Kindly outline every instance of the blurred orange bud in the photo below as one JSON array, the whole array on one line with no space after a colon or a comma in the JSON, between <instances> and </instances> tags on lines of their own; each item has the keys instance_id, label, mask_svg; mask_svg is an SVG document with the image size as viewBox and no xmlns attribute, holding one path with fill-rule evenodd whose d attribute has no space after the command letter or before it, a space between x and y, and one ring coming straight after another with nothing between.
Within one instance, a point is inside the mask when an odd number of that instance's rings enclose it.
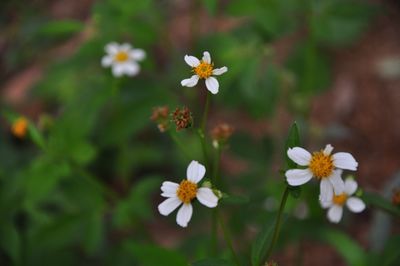
<instances>
[{"instance_id":1,"label":"blurred orange bud","mask_svg":"<svg viewBox=\"0 0 400 266\"><path fill-rule=\"evenodd\" d=\"M234 130L233 127L226 123L220 123L213 128L211 132L211 136L214 141L221 142L223 143L229 140L229 139L233 133Z\"/></svg>"},{"instance_id":2,"label":"blurred orange bud","mask_svg":"<svg viewBox=\"0 0 400 266\"><path fill-rule=\"evenodd\" d=\"M150 118L153 121L157 123L157 126L160 131L160 132L164 132L168 129L169 121L168 117L169 115L169 107L167 106L159 106L161 107L157 107L153 108L153 112Z\"/></svg>"},{"instance_id":3,"label":"blurred orange bud","mask_svg":"<svg viewBox=\"0 0 400 266\"><path fill-rule=\"evenodd\" d=\"M21 139L25 138L26 134L27 134L28 124L28 120L24 117L19 117L18 119L13 122L11 129L12 134L17 137Z\"/></svg>"}]
</instances>

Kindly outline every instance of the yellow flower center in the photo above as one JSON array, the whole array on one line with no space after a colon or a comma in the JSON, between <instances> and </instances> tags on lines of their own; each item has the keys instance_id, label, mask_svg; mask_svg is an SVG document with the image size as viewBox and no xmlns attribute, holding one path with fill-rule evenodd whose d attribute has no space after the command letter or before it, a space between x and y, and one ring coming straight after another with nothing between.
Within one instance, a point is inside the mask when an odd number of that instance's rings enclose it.
<instances>
[{"instance_id":1,"label":"yellow flower center","mask_svg":"<svg viewBox=\"0 0 400 266\"><path fill-rule=\"evenodd\" d=\"M197 75L201 78L205 79L211 76L212 74L213 68L213 64L208 63L201 60L199 65L197 67L193 68L194 73Z\"/></svg>"},{"instance_id":2,"label":"yellow flower center","mask_svg":"<svg viewBox=\"0 0 400 266\"><path fill-rule=\"evenodd\" d=\"M129 57L128 53L124 52L125 51L121 51L117 53L114 58L115 60L115 61L119 62L123 62L127 61Z\"/></svg>"},{"instance_id":3,"label":"yellow flower center","mask_svg":"<svg viewBox=\"0 0 400 266\"><path fill-rule=\"evenodd\" d=\"M183 180L180 184L178 189L177 191L177 195L180 200L184 203L186 204L191 202L196 196L197 192L197 184L187 180Z\"/></svg>"},{"instance_id":4,"label":"yellow flower center","mask_svg":"<svg viewBox=\"0 0 400 266\"><path fill-rule=\"evenodd\" d=\"M334 203L341 206L345 204L343 203L345 203L347 199L347 195L344 193L343 193L339 195L334 195L333 200Z\"/></svg>"},{"instance_id":5,"label":"yellow flower center","mask_svg":"<svg viewBox=\"0 0 400 266\"><path fill-rule=\"evenodd\" d=\"M319 179L325 178L331 175L334 169L333 160L331 155L325 155L322 150L319 152L314 152L311 159L309 166L310 169L316 178Z\"/></svg>"},{"instance_id":6,"label":"yellow flower center","mask_svg":"<svg viewBox=\"0 0 400 266\"><path fill-rule=\"evenodd\" d=\"M28 121L24 118L22 117L20 118L19 118L13 123L11 131L15 136L20 138L24 138L26 134L28 125Z\"/></svg>"}]
</instances>

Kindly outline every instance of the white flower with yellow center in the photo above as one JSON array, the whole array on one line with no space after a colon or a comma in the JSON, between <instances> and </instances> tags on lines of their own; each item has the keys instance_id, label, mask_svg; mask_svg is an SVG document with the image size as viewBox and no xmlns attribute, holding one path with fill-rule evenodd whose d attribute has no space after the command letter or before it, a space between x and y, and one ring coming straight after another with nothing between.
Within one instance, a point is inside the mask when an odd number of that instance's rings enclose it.
<instances>
[{"instance_id":1,"label":"white flower with yellow center","mask_svg":"<svg viewBox=\"0 0 400 266\"><path fill-rule=\"evenodd\" d=\"M120 45L120 44L114 42L106 45L105 50L107 54L103 57L101 63L103 67L112 67L112 72L115 77L120 77L124 74L128 76L134 76L138 74L140 70L140 65L136 62L143 60L146 55L145 51L141 49L135 49L129 44L125 43Z\"/></svg>"},{"instance_id":2,"label":"white flower with yellow center","mask_svg":"<svg viewBox=\"0 0 400 266\"><path fill-rule=\"evenodd\" d=\"M212 63L210 53L205 51L201 60L193 56L185 55L184 59L187 64L192 67L193 74L191 78L182 80L181 83L182 86L190 87L194 87L198 83L199 79L205 79L205 83L208 90L213 94L217 94L219 90L219 84L217 80L213 75L216 76L220 75L228 71L228 68L225 66L221 68L214 68L214 64Z\"/></svg>"},{"instance_id":3,"label":"white flower with yellow center","mask_svg":"<svg viewBox=\"0 0 400 266\"><path fill-rule=\"evenodd\" d=\"M169 198L158 205L158 210L162 215L167 216L177 208L182 205L178 211L176 219L177 224L183 227L186 227L192 216L193 210L191 203L196 197L200 203L210 208L216 207L218 203L218 198L209 187L198 187L198 183L201 181L205 174L206 170L204 166L196 161L192 161L187 168L187 179L182 180L180 184L168 181L163 182L161 188L162 192L161 196Z\"/></svg>"},{"instance_id":4,"label":"white flower with yellow center","mask_svg":"<svg viewBox=\"0 0 400 266\"><path fill-rule=\"evenodd\" d=\"M300 147L289 148L287 152L288 157L300 166L307 166L307 169L293 169L287 170L285 174L288 184L292 186L299 186L308 182L314 177L318 180L320 180L320 199L324 201L331 199L334 193L340 195L344 190L344 183L341 177L341 173L340 169L357 170L358 163L350 153L342 152L331 154L333 148L329 143L325 148L325 149L318 152L310 153L306 150Z\"/></svg>"},{"instance_id":5,"label":"white flower with yellow center","mask_svg":"<svg viewBox=\"0 0 400 266\"><path fill-rule=\"evenodd\" d=\"M338 223L341 220L343 211L343 206L346 205L349 210L355 213L361 212L365 209L366 205L360 198L351 196L356 192L358 186L356 181L350 178L347 178L344 183L344 192L337 195L333 195L331 199L326 201L320 201L323 208L329 208L327 215L328 220L334 223Z\"/></svg>"}]
</instances>

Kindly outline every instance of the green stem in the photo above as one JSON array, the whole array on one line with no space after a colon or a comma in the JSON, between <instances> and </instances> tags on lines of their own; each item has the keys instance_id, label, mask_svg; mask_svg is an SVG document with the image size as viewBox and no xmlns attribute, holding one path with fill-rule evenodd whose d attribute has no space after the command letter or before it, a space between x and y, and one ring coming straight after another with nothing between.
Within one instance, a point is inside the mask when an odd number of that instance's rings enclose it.
<instances>
[{"instance_id":1,"label":"green stem","mask_svg":"<svg viewBox=\"0 0 400 266\"><path fill-rule=\"evenodd\" d=\"M278 239L281 225L282 221L282 216L283 212L289 193L289 188L287 185L286 187L282 197L278 213L274 229L272 240L270 245L267 251L265 258L266 259L261 261L267 261L270 257L272 253L274 247Z\"/></svg>"},{"instance_id":2,"label":"green stem","mask_svg":"<svg viewBox=\"0 0 400 266\"><path fill-rule=\"evenodd\" d=\"M209 160L208 156L207 147L205 139L204 131L201 130L203 129L197 129L197 134L198 136L202 147L203 155L204 162L206 166L206 169L209 169Z\"/></svg>"},{"instance_id":3,"label":"green stem","mask_svg":"<svg viewBox=\"0 0 400 266\"><path fill-rule=\"evenodd\" d=\"M218 241L217 243L218 225L218 219L217 221L218 214L218 210L219 209L216 208L212 209L212 218L211 237L211 254L212 256L216 256L217 255Z\"/></svg>"},{"instance_id":4,"label":"green stem","mask_svg":"<svg viewBox=\"0 0 400 266\"><path fill-rule=\"evenodd\" d=\"M212 181L215 186L218 187L219 187L219 168L221 156L222 151L222 147L218 146L216 149L216 155L214 160L213 177Z\"/></svg>"},{"instance_id":5,"label":"green stem","mask_svg":"<svg viewBox=\"0 0 400 266\"><path fill-rule=\"evenodd\" d=\"M239 266L241 265L234 249L233 246L231 237L223 221L222 217L217 215L217 219L222 230L225 241L229 248L236 265Z\"/></svg>"},{"instance_id":6,"label":"green stem","mask_svg":"<svg viewBox=\"0 0 400 266\"><path fill-rule=\"evenodd\" d=\"M212 222L211 241L211 245L212 255L216 255L217 251L217 247L218 221L217 219L218 215L218 210L219 209L215 208L212 211ZM218 187L218 180L219 166L221 153L221 149L219 146L216 151L216 154L214 162L213 170L213 174L212 181L213 185Z\"/></svg>"},{"instance_id":7,"label":"green stem","mask_svg":"<svg viewBox=\"0 0 400 266\"><path fill-rule=\"evenodd\" d=\"M204 110L203 115L201 127L202 132L204 133L206 128L207 118L209 109L210 101L210 94L211 94L208 90L207 92L206 101Z\"/></svg>"}]
</instances>

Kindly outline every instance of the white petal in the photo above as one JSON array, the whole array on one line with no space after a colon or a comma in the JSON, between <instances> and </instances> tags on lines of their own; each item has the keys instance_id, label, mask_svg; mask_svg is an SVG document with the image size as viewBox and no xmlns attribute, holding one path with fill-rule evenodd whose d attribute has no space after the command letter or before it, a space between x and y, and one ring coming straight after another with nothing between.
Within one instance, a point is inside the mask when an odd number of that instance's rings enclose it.
<instances>
[{"instance_id":1,"label":"white petal","mask_svg":"<svg viewBox=\"0 0 400 266\"><path fill-rule=\"evenodd\" d=\"M357 182L353 179L351 178L347 178L344 182L344 186L345 186L344 190L345 192L348 196L354 194L356 191L358 187L358 186Z\"/></svg>"},{"instance_id":2,"label":"white petal","mask_svg":"<svg viewBox=\"0 0 400 266\"><path fill-rule=\"evenodd\" d=\"M328 220L333 223L337 223L341 220L342 216L343 210L342 206L334 205L328 210L327 216Z\"/></svg>"},{"instance_id":3,"label":"white petal","mask_svg":"<svg viewBox=\"0 0 400 266\"><path fill-rule=\"evenodd\" d=\"M197 192L197 198L199 201L201 203L206 206L210 208L213 208L217 206L218 202L218 198L213 192L210 188L201 187L203 188L199 188Z\"/></svg>"},{"instance_id":4,"label":"white petal","mask_svg":"<svg viewBox=\"0 0 400 266\"><path fill-rule=\"evenodd\" d=\"M127 43L122 43L124 44L120 45L120 50L125 52L129 52L132 48L132 47L131 45Z\"/></svg>"},{"instance_id":5,"label":"white petal","mask_svg":"<svg viewBox=\"0 0 400 266\"><path fill-rule=\"evenodd\" d=\"M216 78L212 77L210 77L205 80L205 81L207 89L213 94L217 94L219 90L219 84Z\"/></svg>"},{"instance_id":6,"label":"white petal","mask_svg":"<svg viewBox=\"0 0 400 266\"><path fill-rule=\"evenodd\" d=\"M333 146L329 144L327 145L326 146L323 152L325 156L326 155L330 155L333 149Z\"/></svg>"},{"instance_id":7,"label":"white petal","mask_svg":"<svg viewBox=\"0 0 400 266\"><path fill-rule=\"evenodd\" d=\"M193 211L192 205L189 203L187 204L183 204L179 210L177 214L176 220L177 224L183 227L187 227L187 225L191 218Z\"/></svg>"},{"instance_id":8,"label":"white petal","mask_svg":"<svg viewBox=\"0 0 400 266\"><path fill-rule=\"evenodd\" d=\"M114 64L112 67L112 71L114 76L117 77L121 77L125 72L125 66L122 64Z\"/></svg>"},{"instance_id":9,"label":"white petal","mask_svg":"<svg viewBox=\"0 0 400 266\"><path fill-rule=\"evenodd\" d=\"M191 78L182 80L181 83L182 86L191 87L195 87L193 86L197 85L199 78L197 75L193 75Z\"/></svg>"},{"instance_id":10,"label":"white petal","mask_svg":"<svg viewBox=\"0 0 400 266\"><path fill-rule=\"evenodd\" d=\"M356 160L354 158L350 153L342 152L338 152L340 153L335 153L333 156L333 162L335 166L335 167L343 169L353 170L353 171L357 170L358 164Z\"/></svg>"},{"instance_id":11,"label":"white petal","mask_svg":"<svg viewBox=\"0 0 400 266\"><path fill-rule=\"evenodd\" d=\"M108 54L112 55L116 54L119 50L119 46L118 43L114 42L113 42L111 43L110 43L105 46L105 50Z\"/></svg>"},{"instance_id":12,"label":"white petal","mask_svg":"<svg viewBox=\"0 0 400 266\"><path fill-rule=\"evenodd\" d=\"M189 165L187 169L187 178L188 180L197 184L204 176L206 172L206 168L201 164L196 161L193 160Z\"/></svg>"},{"instance_id":13,"label":"white petal","mask_svg":"<svg viewBox=\"0 0 400 266\"><path fill-rule=\"evenodd\" d=\"M300 147L295 147L293 148L289 148L287 152L288 157L297 164L303 166L304 166L308 165L312 157L310 153L306 150Z\"/></svg>"},{"instance_id":14,"label":"white petal","mask_svg":"<svg viewBox=\"0 0 400 266\"><path fill-rule=\"evenodd\" d=\"M133 49L129 54L131 59L139 61L143 60L146 56L146 54L144 50L140 49Z\"/></svg>"},{"instance_id":15,"label":"white petal","mask_svg":"<svg viewBox=\"0 0 400 266\"><path fill-rule=\"evenodd\" d=\"M162 192L161 196L166 197L176 197L176 193L179 187L179 184L173 182L167 181L166 181L162 183L161 189L163 193Z\"/></svg>"},{"instance_id":16,"label":"white petal","mask_svg":"<svg viewBox=\"0 0 400 266\"><path fill-rule=\"evenodd\" d=\"M333 205L333 204L332 200L328 201L326 201L320 200L321 207L325 209L328 208L332 207Z\"/></svg>"},{"instance_id":17,"label":"white petal","mask_svg":"<svg viewBox=\"0 0 400 266\"><path fill-rule=\"evenodd\" d=\"M193 56L191 56L185 55L184 59L187 64L192 67L196 67L200 64L200 60Z\"/></svg>"},{"instance_id":18,"label":"white petal","mask_svg":"<svg viewBox=\"0 0 400 266\"><path fill-rule=\"evenodd\" d=\"M211 57L209 52L205 51L203 54L202 61L207 62L205 63L211 64Z\"/></svg>"},{"instance_id":19,"label":"white petal","mask_svg":"<svg viewBox=\"0 0 400 266\"><path fill-rule=\"evenodd\" d=\"M329 180L333 187L334 193L337 195L344 193L344 187L345 189L344 183L341 176L342 172L339 168L338 170L334 170L333 174L327 178Z\"/></svg>"},{"instance_id":20,"label":"white petal","mask_svg":"<svg viewBox=\"0 0 400 266\"><path fill-rule=\"evenodd\" d=\"M313 175L311 171L308 169L293 169L286 171L285 175L287 179L288 184L292 186L298 186L306 183L311 179Z\"/></svg>"},{"instance_id":21,"label":"white petal","mask_svg":"<svg viewBox=\"0 0 400 266\"><path fill-rule=\"evenodd\" d=\"M366 206L364 202L360 199L356 197L350 197L346 202L347 207L353 212L356 213L362 212L365 208Z\"/></svg>"},{"instance_id":22,"label":"white petal","mask_svg":"<svg viewBox=\"0 0 400 266\"><path fill-rule=\"evenodd\" d=\"M182 203L177 197L172 197L165 200L160 204L158 206L159 213L165 216L169 215L172 212Z\"/></svg>"},{"instance_id":23,"label":"white petal","mask_svg":"<svg viewBox=\"0 0 400 266\"><path fill-rule=\"evenodd\" d=\"M333 197L333 187L330 181L326 179L322 179L320 183L320 194L319 198L321 202L327 202L332 201Z\"/></svg>"},{"instance_id":24,"label":"white petal","mask_svg":"<svg viewBox=\"0 0 400 266\"><path fill-rule=\"evenodd\" d=\"M112 65L113 59L113 57L109 55L107 55L103 57L101 61L101 65L104 67L108 67Z\"/></svg>"},{"instance_id":25,"label":"white petal","mask_svg":"<svg viewBox=\"0 0 400 266\"><path fill-rule=\"evenodd\" d=\"M124 69L125 67L124 72L129 76L134 76L138 74L140 70L140 66L137 63L131 62L129 63L124 64Z\"/></svg>"},{"instance_id":26,"label":"white petal","mask_svg":"<svg viewBox=\"0 0 400 266\"><path fill-rule=\"evenodd\" d=\"M225 65L224 67L220 68L213 69L212 73L213 75L217 75L217 76L222 74L228 71L228 69Z\"/></svg>"}]
</instances>

